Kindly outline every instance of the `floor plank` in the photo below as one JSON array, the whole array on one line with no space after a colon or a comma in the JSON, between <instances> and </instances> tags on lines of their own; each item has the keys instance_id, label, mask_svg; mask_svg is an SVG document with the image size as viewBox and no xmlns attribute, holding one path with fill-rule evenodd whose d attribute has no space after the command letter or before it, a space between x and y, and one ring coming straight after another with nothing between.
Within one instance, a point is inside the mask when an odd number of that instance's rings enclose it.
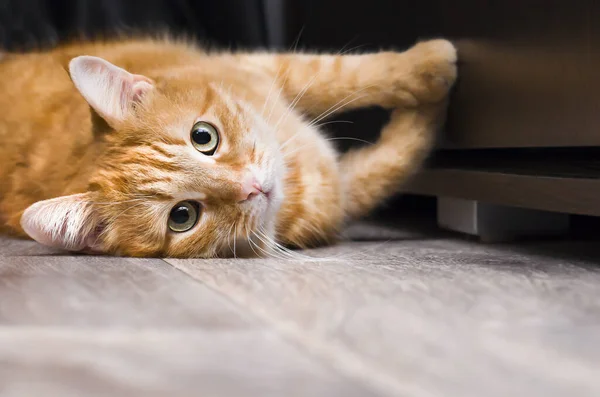
<instances>
[{"instance_id":1,"label":"floor plank","mask_svg":"<svg viewBox=\"0 0 600 397\"><path fill-rule=\"evenodd\" d=\"M66 255L54 253L41 255L30 245L23 251L14 250L10 256L0 256L0 395L14 397L37 396L193 396L204 395L230 397L235 396L382 396L368 385L339 374L331 367L288 342L249 312L241 308L225 297L161 260Z\"/></svg>"},{"instance_id":2,"label":"floor plank","mask_svg":"<svg viewBox=\"0 0 600 397\"><path fill-rule=\"evenodd\" d=\"M251 327L250 317L239 311L227 300L160 260L81 256L26 256L22 257L0 257L0 325L33 325L76 326L180 328L197 326L219 328Z\"/></svg>"},{"instance_id":3,"label":"floor plank","mask_svg":"<svg viewBox=\"0 0 600 397\"><path fill-rule=\"evenodd\" d=\"M370 243L347 243L335 248L313 251L311 254L334 259L323 262L275 259L202 261L169 259L170 263L230 298L267 321L291 339L330 360L343 371L375 382L400 394L423 396L497 396L516 395L539 396L598 396L600 391L597 375L600 371L600 274L597 262L552 254L556 244L527 251L521 246L486 246L459 240L441 238L437 240L412 240Z\"/></svg>"},{"instance_id":4,"label":"floor plank","mask_svg":"<svg viewBox=\"0 0 600 397\"><path fill-rule=\"evenodd\" d=\"M24 256L47 255L61 255L63 256L69 253L44 246L32 240L12 238L4 236L0 236L0 257L13 256Z\"/></svg>"},{"instance_id":5,"label":"floor plank","mask_svg":"<svg viewBox=\"0 0 600 397\"><path fill-rule=\"evenodd\" d=\"M173 267L162 261L66 255L42 248L31 242L0 242L0 396L124 395L198 395L199 390L218 396L245 395L332 395L491 396L522 395L533 396L600 396L600 263L600 251L591 243L558 243L487 246L449 237L446 233L426 235L359 226L347 231L360 241L307 253L324 260L314 261L278 259L240 260L169 260Z\"/></svg>"},{"instance_id":6,"label":"floor plank","mask_svg":"<svg viewBox=\"0 0 600 397\"><path fill-rule=\"evenodd\" d=\"M95 396L127 397L200 396L223 397L246 396L346 396L350 397L377 396L374 392L356 382L339 376L323 365L301 354L274 334L257 331L223 330L166 331L146 330L133 331L113 330L78 330L59 328L32 329L22 328L10 329L3 326L0 330L0 395L5 397L44 396L68 397Z\"/></svg>"}]
</instances>

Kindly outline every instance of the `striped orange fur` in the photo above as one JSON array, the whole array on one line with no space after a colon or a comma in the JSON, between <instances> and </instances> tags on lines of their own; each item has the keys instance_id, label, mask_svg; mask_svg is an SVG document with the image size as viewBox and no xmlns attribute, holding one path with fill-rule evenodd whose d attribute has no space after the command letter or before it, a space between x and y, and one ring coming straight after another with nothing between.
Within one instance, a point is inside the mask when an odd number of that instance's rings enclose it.
<instances>
[{"instance_id":1,"label":"striped orange fur","mask_svg":"<svg viewBox=\"0 0 600 397\"><path fill-rule=\"evenodd\" d=\"M392 194L418 169L431 147L438 124L443 121L448 92L456 78L456 51L450 42L443 40L421 42L405 52L383 52L359 55L329 55L257 53L208 53L188 43L147 39L73 44L45 52L5 55L0 64L0 230L64 249L133 256L208 257L268 252L276 242L288 246L304 247L333 242L345 219L363 216ZM338 112L366 106L381 106L394 111L377 144L339 156L315 124ZM201 212L196 225L186 232L173 232L168 226L171 209L181 201L197 202ZM215 127L220 140L214 155L201 154L190 141L190 130L199 120Z\"/></svg>"}]
</instances>

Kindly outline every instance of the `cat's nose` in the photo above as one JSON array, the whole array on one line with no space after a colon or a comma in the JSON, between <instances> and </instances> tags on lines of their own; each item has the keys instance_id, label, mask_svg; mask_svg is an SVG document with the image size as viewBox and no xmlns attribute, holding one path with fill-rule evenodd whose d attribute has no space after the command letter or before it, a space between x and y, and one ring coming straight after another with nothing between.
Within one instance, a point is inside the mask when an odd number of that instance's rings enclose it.
<instances>
[{"instance_id":1,"label":"cat's nose","mask_svg":"<svg viewBox=\"0 0 600 397\"><path fill-rule=\"evenodd\" d=\"M239 201L242 202L249 200L257 196L263 192L263 188L256 178L253 175L249 174L244 177L244 178L241 184L241 188L239 194Z\"/></svg>"}]
</instances>

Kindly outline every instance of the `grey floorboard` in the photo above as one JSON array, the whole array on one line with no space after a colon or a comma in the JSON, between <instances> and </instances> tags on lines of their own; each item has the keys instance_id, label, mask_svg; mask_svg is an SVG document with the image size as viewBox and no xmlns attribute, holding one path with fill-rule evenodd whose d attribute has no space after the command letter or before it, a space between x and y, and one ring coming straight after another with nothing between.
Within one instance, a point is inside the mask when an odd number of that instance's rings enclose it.
<instances>
[{"instance_id":1,"label":"grey floorboard","mask_svg":"<svg viewBox=\"0 0 600 397\"><path fill-rule=\"evenodd\" d=\"M324 397L339 396L357 397L377 395L366 387L337 375L330 369L302 354L275 334L256 330L196 330L192 331L118 330L77 330L60 328L14 329L0 328L0 395L4 397L47 396L65 397L98 396L125 397L203 396L220 397L255 396L320 396Z\"/></svg>"},{"instance_id":2,"label":"grey floorboard","mask_svg":"<svg viewBox=\"0 0 600 397\"><path fill-rule=\"evenodd\" d=\"M54 253L41 254L33 245L27 245L23 251L13 250L10 256L0 256L0 397L49 396L224 396L383 396L368 384L338 373L329 363L313 356L287 340L245 308L161 260L66 255Z\"/></svg>"},{"instance_id":3,"label":"grey floorboard","mask_svg":"<svg viewBox=\"0 0 600 397\"><path fill-rule=\"evenodd\" d=\"M417 239L382 242L349 242L333 248L311 251L311 255L334 259L320 262L273 259L204 261L200 260L167 260L172 264L245 307L309 350L331 361L343 371L375 382L399 395L426 396L599 396L600 390L600 272L595 258L576 255L590 250L591 244L530 244L489 246L446 237L435 239Z\"/></svg>"},{"instance_id":4,"label":"grey floorboard","mask_svg":"<svg viewBox=\"0 0 600 397\"><path fill-rule=\"evenodd\" d=\"M0 257L13 256L49 255L66 255L69 253L41 245L36 242L31 240L11 238L0 235Z\"/></svg>"},{"instance_id":5,"label":"grey floorboard","mask_svg":"<svg viewBox=\"0 0 600 397\"><path fill-rule=\"evenodd\" d=\"M0 258L0 325L32 325L175 328L199 326L220 328L249 327L251 323L246 315L235 308L227 300L158 259L137 259L83 256L15 256Z\"/></svg>"},{"instance_id":6,"label":"grey floorboard","mask_svg":"<svg viewBox=\"0 0 600 397\"><path fill-rule=\"evenodd\" d=\"M600 388L600 251L593 242L561 242L484 245L439 233L407 233L396 229L357 225L347 230L356 241L304 253L322 259L189 260L148 260L67 255L26 242L0 239L0 396L140 395L291 396L337 396L403 395L431 397L444 396L599 396Z\"/></svg>"}]
</instances>

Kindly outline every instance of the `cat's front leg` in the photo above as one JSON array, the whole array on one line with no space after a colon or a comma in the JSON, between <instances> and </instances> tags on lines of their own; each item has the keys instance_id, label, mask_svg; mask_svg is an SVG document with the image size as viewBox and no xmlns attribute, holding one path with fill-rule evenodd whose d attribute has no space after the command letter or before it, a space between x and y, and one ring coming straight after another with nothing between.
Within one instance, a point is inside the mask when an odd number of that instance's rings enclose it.
<instances>
[{"instance_id":1,"label":"cat's front leg","mask_svg":"<svg viewBox=\"0 0 600 397\"><path fill-rule=\"evenodd\" d=\"M274 84L280 85L283 94L298 110L316 117L324 117L356 108L376 106L381 106L386 108L411 107L438 102L444 99L456 78L457 70L456 65L457 55L456 50L452 43L446 40L439 39L421 42L404 52L383 52L364 54L329 55L301 54L238 54L238 63L242 68L258 69L270 77L265 84L265 95L267 99L280 96L270 95Z\"/></svg>"}]
</instances>

